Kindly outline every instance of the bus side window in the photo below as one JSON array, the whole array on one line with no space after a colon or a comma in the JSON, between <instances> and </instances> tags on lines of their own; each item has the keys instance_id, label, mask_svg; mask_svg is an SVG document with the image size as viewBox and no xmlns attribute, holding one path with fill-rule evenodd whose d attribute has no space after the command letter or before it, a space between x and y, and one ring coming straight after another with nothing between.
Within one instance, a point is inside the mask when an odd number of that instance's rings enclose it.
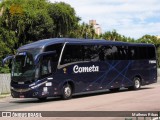
<instances>
[{"instance_id":1,"label":"bus side window","mask_svg":"<svg viewBox=\"0 0 160 120\"><path fill-rule=\"evenodd\" d=\"M131 60L135 60L136 59L135 56L135 48L133 46L129 46L128 51L128 59Z\"/></svg>"},{"instance_id":2,"label":"bus side window","mask_svg":"<svg viewBox=\"0 0 160 120\"><path fill-rule=\"evenodd\" d=\"M82 46L84 47L84 53L83 51L84 57L84 61L90 61L94 62L99 61L99 55L98 50L99 52L99 46L95 45L86 45Z\"/></svg>"},{"instance_id":3,"label":"bus side window","mask_svg":"<svg viewBox=\"0 0 160 120\"><path fill-rule=\"evenodd\" d=\"M99 50L99 61L105 61L105 50L104 46L100 46L98 50Z\"/></svg>"},{"instance_id":4,"label":"bus side window","mask_svg":"<svg viewBox=\"0 0 160 120\"><path fill-rule=\"evenodd\" d=\"M57 62L55 62L54 57L55 56L44 56L41 61L41 68L40 72L41 70L40 74L41 72L41 77L45 77L49 75L50 75L56 71L57 66Z\"/></svg>"},{"instance_id":5,"label":"bus side window","mask_svg":"<svg viewBox=\"0 0 160 120\"><path fill-rule=\"evenodd\" d=\"M82 45L74 45L70 44L72 45L68 44L65 46L65 47L62 57L60 65L61 63L61 65L71 63L82 61L83 61L83 56L84 58L83 53L83 49Z\"/></svg>"},{"instance_id":6,"label":"bus side window","mask_svg":"<svg viewBox=\"0 0 160 120\"><path fill-rule=\"evenodd\" d=\"M41 74L42 76L50 74L52 72L51 69L51 60L48 58L45 59L45 57L42 61L41 68Z\"/></svg>"},{"instance_id":7,"label":"bus side window","mask_svg":"<svg viewBox=\"0 0 160 120\"><path fill-rule=\"evenodd\" d=\"M108 60L112 60L111 47L112 46L101 46L101 52L100 50L99 55L100 61L102 61L105 60L103 61Z\"/></svg>"},{"instance_id":8,"label":"bus side window","mask_svg":"<svg viewBox=\"0 0 160 120\"><path fill-rule=\"evenodd\" d=\"M148 47L147 51L148 57L148 59L154 59L152 60L156 59L156 55L155 52L156 54L155 49L154 47Z\"/></svg>"}]
</instances>

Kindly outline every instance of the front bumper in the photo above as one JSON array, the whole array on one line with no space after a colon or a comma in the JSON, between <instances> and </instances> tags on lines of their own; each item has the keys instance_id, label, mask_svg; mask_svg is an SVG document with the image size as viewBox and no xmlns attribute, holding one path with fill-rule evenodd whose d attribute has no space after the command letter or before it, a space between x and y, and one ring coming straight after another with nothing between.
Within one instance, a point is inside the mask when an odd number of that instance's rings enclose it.
<instances>
[{"instance_id":1,"label":"front bumper","mask_svg":"<svg viewBox=\"0 0 160 120\"><path fill-rule=\"evenodd\" d=\"M42 97L42 96L38 90L36 90L28 89L26 92L26 89L11 89L11 96L14 98L37 98ZM46 93L46 95L47 95L47 94Z\"/></svg>"},{"instance_id":2,"label":"front bumper","mask_svg":"<svg viewBox=\"0 0 160 120\"><path fill-rule=\"evenodd\" d=\"M35 84L32 86L26 86L25 84L25 88L23 85L18 86L20 85L16 86L18 85L11 85L11 96L14 98L36 98L49 97L53 97L58 95L58 93L57 88L52 86L49 86L45 83L49 83L46 81L44 82L42 82L36 85Z\"/></svg>"}]
</instances>

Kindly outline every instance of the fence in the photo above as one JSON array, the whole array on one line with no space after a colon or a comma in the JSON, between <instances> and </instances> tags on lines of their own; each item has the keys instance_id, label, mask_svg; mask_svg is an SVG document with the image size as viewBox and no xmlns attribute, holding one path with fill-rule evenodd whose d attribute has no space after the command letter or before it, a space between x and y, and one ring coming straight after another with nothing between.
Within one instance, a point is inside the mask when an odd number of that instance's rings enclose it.
<instances>
[{"instance_id":1,"label":"fence","mask_svg":"<svg viewBox=\"0 0 160 120\"><path fill-rule=\"evenodd\" d=\"M10 74L0 74L0 94L5 93L10 93L10 84L11 78Z\"/></svg>"}]
</instances>

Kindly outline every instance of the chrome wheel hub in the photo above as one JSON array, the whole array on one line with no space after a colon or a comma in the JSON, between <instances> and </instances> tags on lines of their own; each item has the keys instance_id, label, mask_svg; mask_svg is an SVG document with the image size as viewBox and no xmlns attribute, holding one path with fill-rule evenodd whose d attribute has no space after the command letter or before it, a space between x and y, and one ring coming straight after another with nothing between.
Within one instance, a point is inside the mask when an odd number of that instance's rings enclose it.
<instances>
[{"instance_id":1,"label":"chrome wheel hub","mask_svg":"<svg viewBox=\"0 0 160 120\"><path fill-rule=\"evenodd\" d=\"M139 80L135 80L135 87L138 88L140 87L140 81Z\"/></svg>"},{"instance_id":2,"label":"chrome wheel hub","mask_svg":"<svg viewBox=\"0 0 160 120\"><path fill-rule=\"evenodd\" d=\"M65 96L68 97L71 95L71 91L70 87L66 87L64 90Z\"/></svg>"}]
</instances>

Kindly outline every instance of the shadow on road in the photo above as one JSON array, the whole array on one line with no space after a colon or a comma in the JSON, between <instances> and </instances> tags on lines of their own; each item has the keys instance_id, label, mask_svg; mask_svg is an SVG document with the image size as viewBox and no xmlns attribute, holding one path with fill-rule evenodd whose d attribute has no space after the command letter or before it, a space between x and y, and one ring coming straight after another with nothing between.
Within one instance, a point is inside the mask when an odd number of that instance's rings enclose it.
<instances>
[{"instance_id":1,"label":"shadow on road","mask_svg":"<svg viewBox=\"0 0 160 120\"><path fill-rule=\"evenodd\" d=\"M59 101L63 100L59 97L51 97L43 101L41 101L36 98L26 98L22 99L20 98L21 99L14 101L9 102L11 103L28 103L26 104L31 103L41 103L48 102Z\"/></svg>"},{"instance_id":2,"label":"shadow on road","mask_svg":"<svg viewBox=\"0 0 160 120\"><path fill-rule=\"evenodd\" d=\"M105 90L92 93L89 93L77 95L72 97L72 99L80 98L84 97L88 97L101 95L108 94L118 94L124 92L133 92L134 91L135 92L148 89L152 89L155 87L146 87L136 90L129 90L126 88L120 89L120 90L115 92L114 90L114 92L107 90L103 91Z\"/></svg>"},{"instance_id":3,"label":"shadow on road","mask_svg":"<svg viewBox=\"0 0 160 120\"><path fill-rule=\"evenodd\" d=\"M77 94L72 97L72 99L74 99L86 97L97 96L107 94L119 94L125 92L136 92L148 89L152 89L155 87L144 87L138 90L129 90L125 88L123 89L121 89L117 92L112 92L108 90L99 91L93 92L89 92L81 94ZM51 102L56 101L54 102L59 101L64 101L59 97L51 97L45 100L46 101L41 101L35 98L27 98L21 99L21 98L18 100L14 101L10 101L10 103L20 103L18 104L24 103L28 103L26 104L31 103L38 103Z\"/></svg>"}]
</instances>

